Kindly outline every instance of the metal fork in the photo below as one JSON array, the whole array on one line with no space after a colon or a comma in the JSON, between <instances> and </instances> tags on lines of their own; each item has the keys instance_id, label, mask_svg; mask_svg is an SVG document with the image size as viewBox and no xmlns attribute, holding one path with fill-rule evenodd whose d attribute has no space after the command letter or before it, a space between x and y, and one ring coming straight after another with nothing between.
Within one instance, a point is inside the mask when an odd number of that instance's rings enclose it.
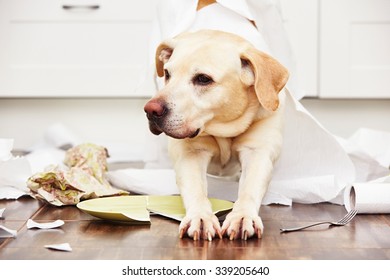
<instances>
[{"instance_id":1,"label":"metal fork","mask_svg":"<svg viewBox=\"0 0 390 280\"><path fill-rule=\"evenodd\" d=\"M315 223L308 225L299 227L291 228L283 229L285 228L279 229L283 232L288 232L297 231L315 226L323 224L329 224L332 226L343 226L349 223L356 215L358 211L356 210L351 210L341 219L339 221L333 222L328 221Z\"/></svg>"}]
</instances>

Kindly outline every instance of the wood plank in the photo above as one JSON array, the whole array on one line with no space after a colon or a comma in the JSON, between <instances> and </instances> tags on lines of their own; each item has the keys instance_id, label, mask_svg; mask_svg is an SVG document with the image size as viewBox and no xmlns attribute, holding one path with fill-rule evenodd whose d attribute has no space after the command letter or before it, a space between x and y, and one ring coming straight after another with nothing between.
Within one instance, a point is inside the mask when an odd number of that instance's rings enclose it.
<instances>
[{"instance_id":1,"label":"wood plank","mask_svg":"<svg viewBox=\"0 0 390 280\"><path fill-rule=\"evenodd\" d=\"M311 205L295 204L291 207L274 205L261 207L261 213L265 227L265 231L262 239L255 238L245 241L240 240L216 239L211 242L201 240L195 242L188 238L179 239L178 234L178 222L160 216L152 216L152 222L150 226L137 226L100 220L84 213L73 206L57 207L45 204L37 213L32 211L31 205L37 206L36 202L13 202L17 205L10 209L18 209L18 204L29 205L27 213L13 213L0 223L10 224L20 222L30 213L36 221L46 221L58 219L62 219L66 222L61 228L50 230L27 230L24 223L21 228L16 239L9 239L0 249L0 259L147 259L151 260L200 259L233 259L237 260L254 259L272 259L276 260L291 259L390 259L390 215L358 215L349 225L342 227L331 227L323 226L299 232L281 233L280 228L284 226L295 226L312 222L331 219L336 220L343 216L346 212L343 206L324 203ZM43 245L69 242L72 248L73 252L60 252L46 249Z\"/></svg>"}]
</instances>

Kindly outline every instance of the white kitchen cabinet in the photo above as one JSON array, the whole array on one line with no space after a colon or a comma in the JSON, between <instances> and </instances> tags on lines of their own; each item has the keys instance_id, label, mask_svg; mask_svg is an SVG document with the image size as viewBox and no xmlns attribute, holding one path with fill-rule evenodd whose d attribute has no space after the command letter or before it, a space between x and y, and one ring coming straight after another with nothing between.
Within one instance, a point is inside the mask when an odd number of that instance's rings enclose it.
<instances>
[{"instance_id":1,"label":"white kitchen cabinet","mask_svg":"<svg viewBox=\"0 0 390 280\"><path fill-rule=\"evenodd\" d=\"M390 98L390 1L386 0L321 0L320 5L320 69L320 97L325 98Z\"/></svg>"},{"instance_id":2,"label":"white kitchen cabinet","mask_svg":"<svg viewBox=\"0 0 390 280\"><path fill-rule=\"evenodd\" d=\"M135 89L147 67L149 38L155 9L155 0L82 0L0 0L0 97L126 97L135 95Z\"/></svg>"},{"instance_id":3,"label":"white kitchen cabinet","mask_svg":"<svg viewBox=\"0 0 390 280\"><path fill-rule=\"evenodd\" d=\"M147 69L149 58L149 39L155 12L156 0L0 0L0 97L133 97L147 96L152 93L135 91ZM326 98L390 98L390 0L280 0L284 22L295 56L299 78L302 87L308 96Z\"/></svg>"},{"instance_id":4,"label":"white kitchen cabinet","mask_svg":"<svg viewBox=\"0 0 390 280\"><path fill-rule=\"evenodd\" d=\"M306 96L314 97L318 95L318 90L317 86L318 82L318 0L280 0L283 20L295 58L298 80Z\"/></svg>"}]
</instances>

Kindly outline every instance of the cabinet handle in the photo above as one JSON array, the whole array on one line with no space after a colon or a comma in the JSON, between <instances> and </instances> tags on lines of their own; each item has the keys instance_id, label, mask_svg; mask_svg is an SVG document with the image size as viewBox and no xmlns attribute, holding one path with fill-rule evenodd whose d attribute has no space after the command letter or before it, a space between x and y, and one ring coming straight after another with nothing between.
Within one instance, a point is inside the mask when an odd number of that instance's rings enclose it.
<instances>
[{"instance_id":1,"label":"cabinet handle","mask_svg":"<svg viewBox=\"0 0 390 280\"><path fill-rule=\"evenodd\" d=\"M79 9L86 10L96 10L100 8L100 5L62 5L62 8L65 10L81 10Z\"/></svg>"}]
</instances>

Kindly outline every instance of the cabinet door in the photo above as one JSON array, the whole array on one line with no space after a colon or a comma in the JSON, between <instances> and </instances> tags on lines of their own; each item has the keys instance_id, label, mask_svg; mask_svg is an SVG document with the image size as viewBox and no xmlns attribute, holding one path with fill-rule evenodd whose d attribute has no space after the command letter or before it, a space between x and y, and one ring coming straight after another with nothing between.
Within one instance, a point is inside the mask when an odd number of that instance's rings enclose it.
<instances>
[{"instance_id":1,"label":"cabinet door","mask_svg":"<svg viewBox=\"0 0 390 280\"><path fill-rule=\"evenodd\" d=\"M386 0L321 0L320 5L321 14L320 29L320 96L328 98L390 98L390 1Z\"/></svg>"},{"instance_id":2,"label":"cabinet door","mask_svg":"<svg viewBox=\"0 0 390 280\"><path fill-rule=\"evenodd\" d=\"M111 97L134 96L135 90L147 67L149 35L152 23L154 8L154 0L133 1L125 0L98 0L94 1L84 0L66 0L62 1L54 0L0 0L0 96L5 97L92 97L96 96Z\"/></svg>"},{"instance_id":3,"label":"cabinet door","mask_svg":"<svg viewBox=\"0 0 390 280\"><path fill-rule=\"evenodd\" d=\"M313 97L318 95L317 79L318 79L318 0L281 0L281 4L283 19L296 62L298 79L302 88L305 92L305 96Z\"/></svg>"}]
</instances>

